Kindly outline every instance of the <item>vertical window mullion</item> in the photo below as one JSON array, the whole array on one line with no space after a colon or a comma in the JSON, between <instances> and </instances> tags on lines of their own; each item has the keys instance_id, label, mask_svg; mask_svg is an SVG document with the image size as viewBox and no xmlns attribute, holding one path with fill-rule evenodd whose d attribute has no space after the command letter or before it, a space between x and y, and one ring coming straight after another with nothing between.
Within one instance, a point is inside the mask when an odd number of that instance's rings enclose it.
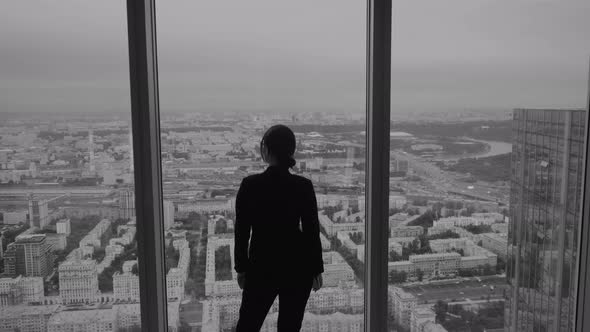
<instances>
[{"instance_id":1,"label":"vertical window mullion","mask_svg":"<svg viewBox=\"0 0 590 332\"><path fill-rule=\"evenodd\" d=\"M367 214L366 218L365 285L365 332L377 332L386 331L388 306L387 302L388 246L388 240L389 174L390 102L391 54L391 20L392 16L391 1L387 0L368 0L367 21L367 134L366 210Z\"/></svg>"},{"instance_id":2,"label":"vertical window mullion","mask_svg":"<svg viewBox=\"0 0 590 332\"><path fill-rule=\"evenodd\" d=\"M162 193L159 107L155 18L155 0L127 0L127 8L132 121L135 181L135 199L137 224L138 261L139 275L142 331L164 331L168 330L167 317L167 298L165 277Z\"/></svg>"}]
</instances>

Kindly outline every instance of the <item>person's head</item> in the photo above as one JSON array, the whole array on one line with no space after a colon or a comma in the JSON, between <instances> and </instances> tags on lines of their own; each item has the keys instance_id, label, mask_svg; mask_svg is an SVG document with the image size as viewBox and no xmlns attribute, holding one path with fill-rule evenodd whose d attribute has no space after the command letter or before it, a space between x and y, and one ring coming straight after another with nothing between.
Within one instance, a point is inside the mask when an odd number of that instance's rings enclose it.
<instances>
[{"instance_id":1,"label":"person's head","mask_svg":"<svg viewBox=\"0 0 590 332\"><path fill-rule=\"evenodd\" d=\"M262 138L260 146L261 155L263 160L272 166L277 166L287 168L293 167L296 163L293 157L296 147L296 141L294 133L287 126L281 125L275 125L268 129Z\"/></svg>"}]
</instances>

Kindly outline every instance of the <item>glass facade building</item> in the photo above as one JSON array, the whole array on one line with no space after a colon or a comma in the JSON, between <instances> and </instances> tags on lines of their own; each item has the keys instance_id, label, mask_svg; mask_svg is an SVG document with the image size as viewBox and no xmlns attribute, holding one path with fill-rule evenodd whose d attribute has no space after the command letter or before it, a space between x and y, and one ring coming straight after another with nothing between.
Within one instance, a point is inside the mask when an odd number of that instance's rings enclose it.
<instances>
[{"instance_id":1,"label":"glass facade building","mask_svg":"<svg viewBox=\"0 0 590 332\"><path fill-rule=\"evenodd\" d=\"M579 240L581 217L582 184L584 167L585 110L554 110L516 109L513 115L513 145L511 171L510 217L507 278L511 288L507 295L505 320L507 331L571 331L574 326L578 265Z\"/></svg>"}]
</instances>

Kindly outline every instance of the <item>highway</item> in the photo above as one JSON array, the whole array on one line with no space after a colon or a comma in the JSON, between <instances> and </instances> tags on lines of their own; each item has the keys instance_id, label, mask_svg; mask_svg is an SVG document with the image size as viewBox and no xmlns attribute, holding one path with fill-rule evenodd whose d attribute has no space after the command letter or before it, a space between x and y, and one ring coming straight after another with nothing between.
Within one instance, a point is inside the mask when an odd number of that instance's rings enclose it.
<instances>
[{"instance_id":1,"label":"highway","mask_svg":"<svg viewBox=\"0 0 590 332\"><path fill-rule=\"evenodd\" d=\"M509 287L504 276L489 276L487 277L480 277L464 278L436 281L430 281L422 283L413 283L409 285L404 285L400 287L417 297L420 303L434 303L439 300L447 302L455 302L469 300L477 300L486 299L489 294L492 300L504 297L504 290L508 291Z\"/></svg>"},{"instance_id":2,"label":"highway","mask_svg":"<svg viewBox=\"0 0 590 332\"><path fill-rule=\"evenodd\" d=\"M458 179L456 174L442 170L437 166L418 157L400 150L391 150L391 159L403 160L408 161L410 167L417 175L421 176L423 181L428 188L420 188L412 183L412 191L418 193L438 194L442 197L447 197L455 195L462 196L467 196L476 199L486 201L508 203L507 188L505 193L499 188L489 185L473 184L469 184ZM474 186L470 190L468 186Z\"/></svg>"}]
</instances>

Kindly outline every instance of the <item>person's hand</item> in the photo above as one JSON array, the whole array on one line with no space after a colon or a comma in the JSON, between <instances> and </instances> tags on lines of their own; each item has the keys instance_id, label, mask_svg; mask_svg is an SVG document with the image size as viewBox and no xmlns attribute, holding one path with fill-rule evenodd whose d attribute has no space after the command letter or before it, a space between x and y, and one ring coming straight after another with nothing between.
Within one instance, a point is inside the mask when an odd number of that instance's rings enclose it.
<instances>
[{"instance_id":1,"label":"person's hand","mask_svg":"<svg viewBox=\"0 0 590 332\"><path fill-rule=\"evenodd\" d=\"M240 289L243 289L245 284L246 274L245 272L241 272L243 273L238 273L237 279Z\"/></svg>"},{"instance_id":2,"label":"person's hand","mask_svg":"<svg viewBox=\"0 0 590 332\"><path fill-rule=\"evenodd\" d=\"M323 283L322 274L320 273L313 279L312 288L313 290L317 292L323 285Z\"/></svg>"}]
</instances>

